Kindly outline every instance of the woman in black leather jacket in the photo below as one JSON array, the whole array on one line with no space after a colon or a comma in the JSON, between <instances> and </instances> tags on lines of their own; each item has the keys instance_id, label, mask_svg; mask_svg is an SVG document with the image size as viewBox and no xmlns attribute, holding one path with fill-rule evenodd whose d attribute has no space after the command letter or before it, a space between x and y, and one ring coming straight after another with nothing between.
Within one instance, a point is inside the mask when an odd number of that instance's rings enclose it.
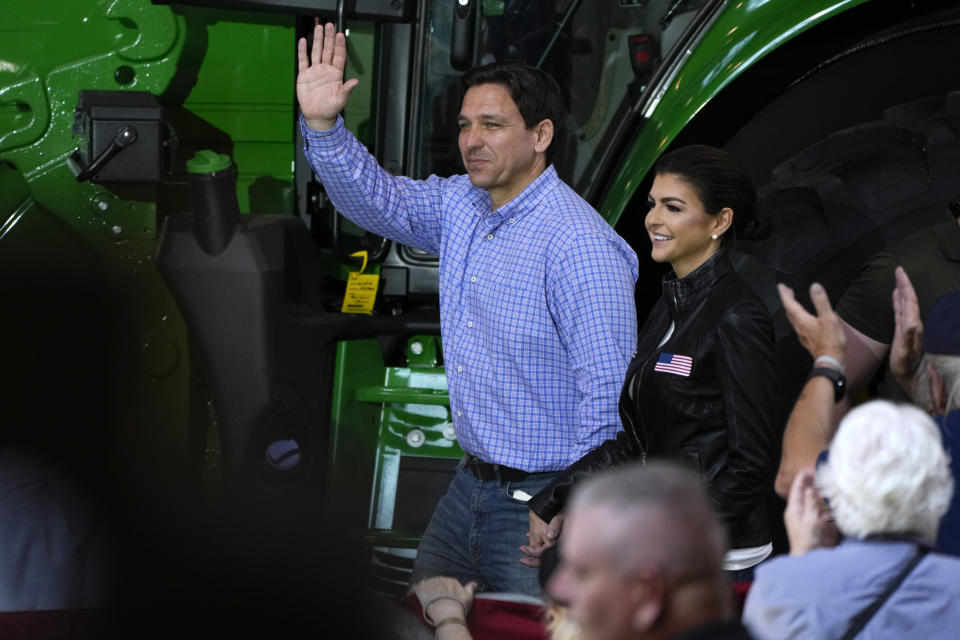
<instances>
[{"instance_id":1,"label":"woman in black leather jacket","mask_svg":"<svg viewBox=\"0 0 960 640\"><path fill-rule=\"evenodd\" d=\"M732 156L717 148L693 144L665 155L657 162L645 224L652 242L652 259L670 263L672 270L663 279L663 295L654 306L638 336L638 350L629 367L618 404L624 430L570 466L551 485L531 499L531 544L528 553L549 542L542 538L548 523L560 512L573 485L588 473L624 462L659 457L674 458L700 474L714 504L726 526L731 548L726 564L729 571L742 571L755 565L771 553L771 534L765 511L765 496L775 468L775 442L772 422L776 381L774 370L774 340L772 322L764 304L733 269L728 251L735 233L757 239L767 231L754 214L756 192L749 177ZM751 579L749 570L733 579Z\"/></svg>"}]
</instances>

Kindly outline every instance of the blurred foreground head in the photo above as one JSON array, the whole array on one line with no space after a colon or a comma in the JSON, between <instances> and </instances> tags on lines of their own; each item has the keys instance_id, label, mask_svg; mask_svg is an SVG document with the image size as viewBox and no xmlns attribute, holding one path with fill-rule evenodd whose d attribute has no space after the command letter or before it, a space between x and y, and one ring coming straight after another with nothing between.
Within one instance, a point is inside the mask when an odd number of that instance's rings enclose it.
<instances>
[{"instance_id":1,"label":"blurred foreground head","mask_svg":"<svg viewBox=\"0 0 960 640\"><path fill-rule=\"evenodd\" d=\"M549 584L548 595L569 605L573 617L581 627L585 639L665 638L707 622L728 619L733 615L731 593L723 571L723 559L727 546L724 530L713 510L696 475L667 462L650 462L645 466L631 465L598 474L576 488L561 541L561 564Z\"/></svg>"}]
</instances>

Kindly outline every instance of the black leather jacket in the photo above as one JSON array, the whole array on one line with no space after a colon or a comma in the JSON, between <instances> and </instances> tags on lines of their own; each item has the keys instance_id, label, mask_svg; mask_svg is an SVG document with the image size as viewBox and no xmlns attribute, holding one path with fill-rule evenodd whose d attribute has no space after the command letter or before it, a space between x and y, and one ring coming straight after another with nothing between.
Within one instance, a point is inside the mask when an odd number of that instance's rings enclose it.
<instances>
[{"instance_id":1,"label":"black leather jacket","mask_svg":"<svg viewBox=\"0 0 960 640\"><path fill-rule=\"evenodd\" d=\"M764 304L734 271L727 250L723 248L687 277L678 280L672 272L663 279L663 295L657 302L639 334L638 351L628 369L618 407L624 430L576 462L529 502L529 507L547 522L562 509L573 485L591 472L628 461L658 457L670 457L701 474L714 505L727 528L731 548L745 548L769 543L771 536L764 504L775 466L774 415L776 380L774 369L774 339L772 323ZM665 353L693 358L688 376L662 370L656 365ZM675 330L665 344L658 347L673 321Z\"/></svg>"}]
</instances>

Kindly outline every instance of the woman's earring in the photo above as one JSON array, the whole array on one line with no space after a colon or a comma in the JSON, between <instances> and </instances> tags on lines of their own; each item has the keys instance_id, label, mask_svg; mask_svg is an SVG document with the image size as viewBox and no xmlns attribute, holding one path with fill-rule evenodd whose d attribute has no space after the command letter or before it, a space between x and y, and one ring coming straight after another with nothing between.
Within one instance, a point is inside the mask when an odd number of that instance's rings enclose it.
<instances>
[{"instance_id":1,"label":"woman's earring","mask_svg":"<svg viewBox=\"0 0 960 640\"><path fill-rule=\"evenodd\" d=\"M719 236L716 234L712 234L711 237L713 240L717 240Z\"/></svg>"}]
</instances>

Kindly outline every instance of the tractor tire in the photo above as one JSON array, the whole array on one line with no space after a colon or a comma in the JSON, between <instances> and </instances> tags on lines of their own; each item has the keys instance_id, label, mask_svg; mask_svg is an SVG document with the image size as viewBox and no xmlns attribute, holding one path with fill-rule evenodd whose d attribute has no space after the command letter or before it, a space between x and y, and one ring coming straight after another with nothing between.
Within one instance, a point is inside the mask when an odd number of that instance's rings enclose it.
<instances>
[{"instance_id":1,"label":"tractor tire","mask_svg":"<svg viewBox=\"0 0 960 640\"><path fill-rule=\"evenodd\" d=\"M758 191L760 212L772 216L772 236L757 242L738 241L735 262L740 273L764 299L774 320L777 340L776 355L778 386L775 422L779 440L813 360L803 348L786 319L774 285L779 281L793 288L800 303L812 310L808 289L812 281L822 283L834 305L863 263L877 252L920 229L952 219L948 203L960 200L960 91L918 100L884 110L881 119L838 130L793 156L772 170L772 181ZM771 492L767 507L774 534L775 553L787 552L788 544L780 515L786 504ZM884 385L881 371L872 386Z\"/></svg>"}]
</instances>

